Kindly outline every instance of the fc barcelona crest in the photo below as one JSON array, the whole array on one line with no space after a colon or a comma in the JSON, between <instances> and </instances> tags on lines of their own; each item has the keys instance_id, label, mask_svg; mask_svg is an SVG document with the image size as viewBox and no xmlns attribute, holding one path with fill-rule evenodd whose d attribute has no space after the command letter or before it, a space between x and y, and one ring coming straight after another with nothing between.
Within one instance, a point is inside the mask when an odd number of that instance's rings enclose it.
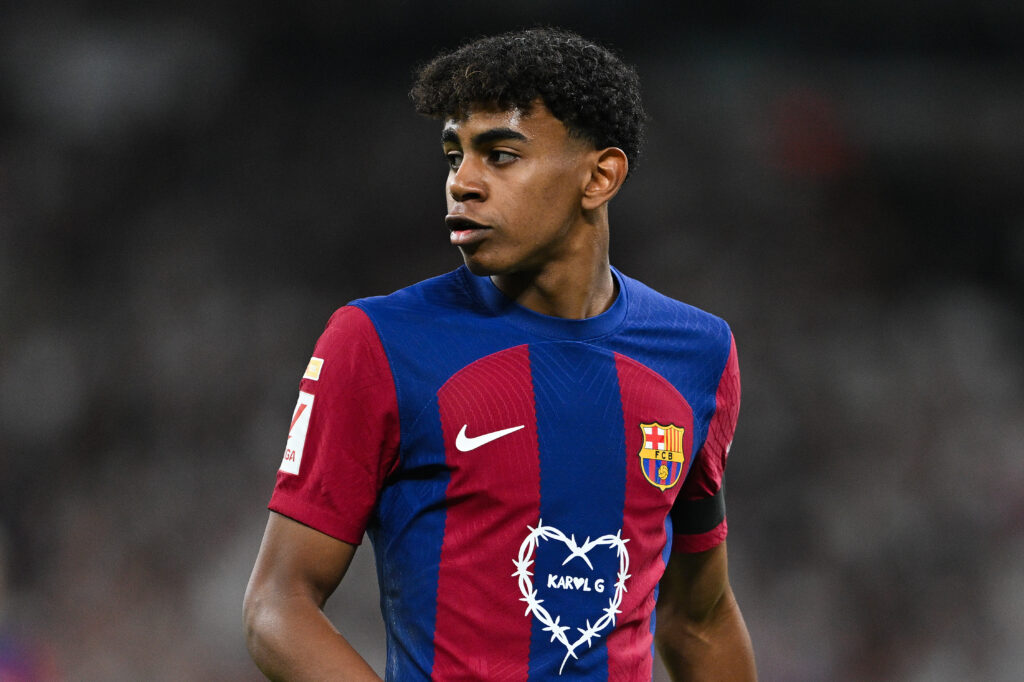
<instances>
[{"instance_id":1,"label":"fc barcelona crest","mask_svg":"<svg viewBox=\"0 0 1024 682\"><path fill-rule=\"evenodd\" d=\"M648 482L664 491L677 483L685 469L684 436L685 429L671 424L663 425L656 423L640 423L643 436L642 446L639 453L642 472Z\"/></svg>"}]
</instances>

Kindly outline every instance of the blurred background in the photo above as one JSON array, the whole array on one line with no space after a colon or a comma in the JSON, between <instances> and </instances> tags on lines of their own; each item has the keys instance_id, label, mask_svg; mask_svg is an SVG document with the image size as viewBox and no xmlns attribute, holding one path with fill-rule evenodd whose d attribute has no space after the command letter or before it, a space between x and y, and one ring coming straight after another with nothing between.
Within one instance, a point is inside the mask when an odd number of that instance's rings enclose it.
<instances>
[{"instance_id":1,"label":"blurred background","mask_svg":"<svg viewBox=\"0 0 1024 682\"><path fill-rule=\"evenodd\" d=\"M1002 0L739 3L678 10L659 4L528 0L497 5L454 1L245 3L211 0L190 9L113 1L0 3L0 565L0 679L258 680L245 649L240 622L241 597L256 555L298 385L315 340L332 311L352 298L383 293L458 266L461 258L447 243L438 123L416 117L406 96L414 65L477 35L544 23L573 28L616 49L639 69L651 118L646 156L612 207L612 263L662 291L727 318L739 343L744 403L728 473L732 580L753 637L763 680L1021 680L1024 669L1024 16L1024 4ZM335 621L380 670L384 650L368 545L328 609Z\"/></svg>"}]
</instances>

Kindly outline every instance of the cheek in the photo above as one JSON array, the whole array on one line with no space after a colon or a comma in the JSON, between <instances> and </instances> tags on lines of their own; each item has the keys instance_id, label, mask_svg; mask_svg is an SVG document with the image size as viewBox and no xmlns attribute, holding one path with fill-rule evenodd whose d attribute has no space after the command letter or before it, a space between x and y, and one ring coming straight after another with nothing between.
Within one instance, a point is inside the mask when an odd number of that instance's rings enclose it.
<instances>
[{"instance_id":1,"label":"cheek","mask_svg":"<svg viewBox=\"0 0 1024 682\"><path fill-rule=\"evenodd\" d=\"M556 216L564 216L574 214L579 205L580 196L575 175L567 172L550 174L535 186L534 199L534 211L543 215Z\"/></svg>"},{"instance_id":2,"label":"cheek","mask_svg":"<svg viewBox=\"0 0 1024 682\"><path fill-rule=\"evenodd\" d=\"M579 212L580 198L578 169L565 164L540 172L523 176L504 186L503 191L493 193L492 198L502 205L502 212L509 222L519 226L531 235L531 239L541 239L552 230L559 230Z\"/></svg>"},{"instance_id":3,"label":"cheek","mask_svg":"<svg viewBox=\"0 0 1024 682\"><path fill-rule=\"evenodd\" d=\"M574 156L567 156L562 158L550 168L543 179L546 193L553 198L557 197L563 201L572 201L580 198L583 185L582 179L583 175L578 159Z\"/></svg>"}]
</instances>

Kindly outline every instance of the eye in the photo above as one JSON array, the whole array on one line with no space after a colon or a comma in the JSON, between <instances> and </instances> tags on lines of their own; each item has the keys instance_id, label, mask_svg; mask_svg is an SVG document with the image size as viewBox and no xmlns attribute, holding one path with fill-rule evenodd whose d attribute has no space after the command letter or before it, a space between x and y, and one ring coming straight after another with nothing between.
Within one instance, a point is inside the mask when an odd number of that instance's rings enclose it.
<instances>
[{"instance_id":1,"label":"eye","mask_svg":"<svg viewBox=\"0 0 1024 682\"><path fill-rule=\"evenodd\" d=\"M445 157L451 170L456 170L460 167L463 157L463 153L456 151L450 151L445 154Z\"/></svg>"},{"instance_id":2,"label":"eye","mask_svg":"<svg viewBox=\"0 0 1024 682\"><path fill-rule=\"evenodd\" d=\"M500 150L491 150L489 154L489 158L491 162L497 165L504 165L513 162L519 158L517 155L511 152Z\"/></svg>"}]
</instances>

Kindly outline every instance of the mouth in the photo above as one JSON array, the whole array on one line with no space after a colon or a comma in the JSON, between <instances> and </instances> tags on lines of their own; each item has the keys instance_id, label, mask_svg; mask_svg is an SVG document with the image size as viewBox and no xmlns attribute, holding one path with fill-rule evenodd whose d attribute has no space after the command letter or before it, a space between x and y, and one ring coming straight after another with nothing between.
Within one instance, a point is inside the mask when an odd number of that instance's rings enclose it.
<instances>
[{"instance_id":1,"label":"mouth","mask_svg":"<svg viewBox=\"0 0 1024 682\"><path fill-rule=\"evenodd\" d=\"M460 215L456 215L448 214L445 219L446 226L451 230L450 241L454 246L464 246L474 244L485 238L487 231L491 229L489 226L482 224Z\"/></svg>"}]
</instances>

